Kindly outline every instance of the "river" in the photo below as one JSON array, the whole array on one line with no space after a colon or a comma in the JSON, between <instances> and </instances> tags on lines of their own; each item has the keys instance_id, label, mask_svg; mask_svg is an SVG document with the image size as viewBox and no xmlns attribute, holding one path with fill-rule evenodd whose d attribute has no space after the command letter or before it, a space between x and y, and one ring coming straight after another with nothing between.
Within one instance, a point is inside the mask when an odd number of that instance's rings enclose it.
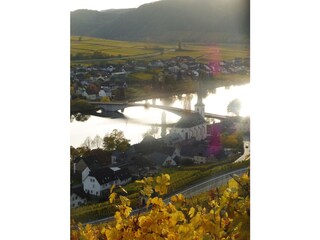
<instances>
[{"instance_id":1,"label":"river","mask_svg":"<svg viewBox=\"0 0 320 240\"><path fill-rule=\"evenodd\" d=\"M82 122L74 120L70 123L71 130L70 135L70 145L77 147L81 146L85 139L89 136L92 140L97 135L103 137L114 129L117 129L123 131L126 138L130 140L130 144L134 144L140 142L143 138L144 134L149 133L157 138L161 137L161 128L156 124L161 124L162 117L164 111L160 109L137 107L133 107L129 108L126 108L123 113L126 118L118 118L114 119L110 118L92 116L86 121ZM220 87L215 89L202 98L205 105L205 112L226 115L231 115L227 111L228 104L234 99L239 99L241 102L240 116L250 116L250 84L246 84L242 85L235 85L227 87ZM163 105L194 110L194 106L197 102L197 94L183 94L161 99L150 99L139 102L140 103L148 102L151 104ZM176 123L180 118L178 115L165 111L166 123ZM169 128L162 130L169 134Z\"/></svg>"}]
</instances>

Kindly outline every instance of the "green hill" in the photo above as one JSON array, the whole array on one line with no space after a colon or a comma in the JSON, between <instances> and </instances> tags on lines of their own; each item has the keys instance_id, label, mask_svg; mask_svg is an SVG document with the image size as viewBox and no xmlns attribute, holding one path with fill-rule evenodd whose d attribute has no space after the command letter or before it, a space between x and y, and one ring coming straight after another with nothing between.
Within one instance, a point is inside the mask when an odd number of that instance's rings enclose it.
<instances>
[{"instance_id":1,"label":"green hill","mask_svg":"<svg viewBox=\"0 0 320 240\"><path fill-rule=\"evenodd\" d=\"M137 8L101 11L83 10L78 10L71 12L71 35L79 35L111 39L131 41L146 41L169 42L175 42L179 40L186 42L217 42L246 43L249 41L250 33L250 0L163 0L153 3L145 4Z\"/></svg>"}]
</instances>

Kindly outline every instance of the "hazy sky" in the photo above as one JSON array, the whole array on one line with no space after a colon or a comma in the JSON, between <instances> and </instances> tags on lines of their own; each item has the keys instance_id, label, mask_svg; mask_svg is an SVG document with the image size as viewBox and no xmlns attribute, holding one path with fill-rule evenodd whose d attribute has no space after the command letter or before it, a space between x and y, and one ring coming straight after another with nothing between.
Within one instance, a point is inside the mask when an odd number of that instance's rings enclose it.
<instances>
[{"instance_id":1,"label":"hazy sky","mask_svg":"<svg viewBox=\"0 0 320 240\"><path fill-rule=\"evenodd\" d=\"M73 11L79 9L103 10L110 9L133 8L134 8L138 7L143 4L152 2L156 2L158 0L69 0L70 11Z\"/></svg>"}]
</instances>

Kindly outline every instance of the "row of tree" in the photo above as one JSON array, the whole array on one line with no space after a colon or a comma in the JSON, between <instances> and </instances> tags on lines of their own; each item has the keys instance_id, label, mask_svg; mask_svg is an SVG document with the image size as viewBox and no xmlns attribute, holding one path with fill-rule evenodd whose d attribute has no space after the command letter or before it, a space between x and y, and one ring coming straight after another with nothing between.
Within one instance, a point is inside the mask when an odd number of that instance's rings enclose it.
<instances>
[{"instance_id":1,"label":"row of tree","mask_svg":"<svg viewBox=\"0 0 320 240\"><path fill-rule=\"evenodd\" d=\"M124 152L130 145L129 142L131 141L124 137L124 133L120 130L114 129L110 134L106 134L103 139L98 135L96 135L93 140L89 137L86 138L82 145L82 147L84 147L90 149L95 148L100 149L101 147L105 150L108 151L112 151L116 150Z\"/></svg>"},{"instance_id":2,"label":"row of tree","mask_svg":"<svg viewBox=\"0 0 320 240\"><path fill-rule=\"evenodd\" d=\"M76 157L83 156L93 156L103 165L110 164L110 156L112 151L117 150L123 152L130 146L130 140L125 138L123 132L115 129L109 134L106 134L103 138L98 135L96 135L93 140L89 137L86 138L81 147L75 148L72 145L70 148L70 153L71 167Z\"/></svg>"},{"instance_id":3,"label":"row of tree","mask_svg":"<svg viewBox=\"0 0 320 240\"><path fill-rule=\"evenodd\" d=\"M73 60L77 60L94 59L104 59L116 57L120 57L122 56L121 54L115 55L111 54L107 54L99 51L96 51L92 53L84 53L80 52L73 54L70 55L70 59Z\"/></svg>"}]
</instances>

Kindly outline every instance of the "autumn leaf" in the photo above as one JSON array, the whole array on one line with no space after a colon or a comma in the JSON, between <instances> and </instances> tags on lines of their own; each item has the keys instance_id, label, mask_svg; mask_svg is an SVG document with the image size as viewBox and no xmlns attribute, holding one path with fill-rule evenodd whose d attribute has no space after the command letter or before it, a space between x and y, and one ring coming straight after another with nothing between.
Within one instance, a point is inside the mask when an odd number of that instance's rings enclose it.
<instances>
[{"instance_id":1,"label":"autumn leaf","mask_svg":"<svg viewBox=\"0 0 320 240\"><path fill-rule=\"evenodd\" d=\"M110 193L112 193L116 185L114 183L110 189Z\"/></svg>"},{"instance_id":2,"label":"autumn leaf","mask_svg":"<svg viewBox=\"0 0 320 240\"><path fill-rule=\"evenodd\" d=\"M167 193L167 186L170 185L170 176L167 174L162 174L162 175L157 177L156 180L156 181L158 185L156 185L155 190L157 193L158 191L160 195L163 195Z\"/></svg>"},{"instance_id":3,"label":"autumn leaf","mask_svg":"<svg viewBox=\"0 0 320 240\"><path fill-rule=\"evenodd\" d=\"M235 179L231 178L228 182L228 183L229 188L233 189L231 188L238 189L239 185L237 181Z\"/></svg>"},{"instance_id":4,"label":"autumn leaf","mask_svg":"<svg viewBox=\"0 0 320 240\"><path fill-rule=\"evenodd\" d=\"M173 196L172 195L171 200L173 202L185 202L186 201L184 196L181 194L177 194Z\"/></svg>"},{"instance_id":5,"label":"autumn leaf","mask_svg":"<svg viewBox=\"0 0 320 240\"><path fill-rule=\"evenodd\" d=\"M153 192L153 190L151 186L150 185L146 185L143 190L140 191L142 195L144 195L150 197Z\"/></svg>"},{"instance_id":6,"label":"autumn leaf","mask_svg":"<svg viewBox=\"0 0 320 240\"><path fill-rule=\"evenodd\" d=\"M123 196L120 196L120 200L122 205L129 206L130 206L130 201L127 197Z\"/></svg>"},{"instance_id":7,"label":"autumn leaf","mask_svg":"<svg viewBox=\"0 0 320 240\"><path fill-rule=\"evenodd\" d=\"M188 214L190 217L191 219L193 217L195 212L195 208L193 207L191 207Z\"/></svg>"},{"instance_id":8,"label":"autumn leaf","mask_svg":"<svg viewBox=\"0 0 320 240\"><path fill-rule=\"evenodd\" d=\"M111 193L109 197L109 202L112 203L115 199L117 195L117 193L113 192L115 193Z\"/></svg>"}]
</instances>

